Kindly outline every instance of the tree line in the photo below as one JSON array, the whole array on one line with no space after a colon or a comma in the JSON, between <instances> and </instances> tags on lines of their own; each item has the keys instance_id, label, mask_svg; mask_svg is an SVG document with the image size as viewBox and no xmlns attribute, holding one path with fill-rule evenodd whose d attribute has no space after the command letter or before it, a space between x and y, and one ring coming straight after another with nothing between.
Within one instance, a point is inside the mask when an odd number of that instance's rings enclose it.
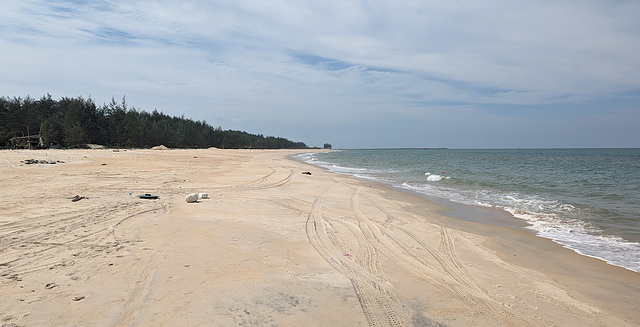
<instances>
[{"instance_id":1,"label":"tree line","mask_svg":"<svg viewBox=\"0 0 640 327\"><path fill-rule=\"evenodd\" d=\"M210 147L225 148L281 149L308 148L304 142L294 142L284 138L251 134L243 131L227 130L212 127L205 121L196 121L183 117L170 116L156 110L150 113L143 110L128 107L124 97L119 103L112 98L111 102L98 107L91 98L86 99L82 97L72 98L64 97L59 100L52 99L51 95L47 94L37 101L29 96L25 98L16 97L12 98L0 97L0 147L9 147L9 142L13 137L40 134L45 147L52 145L63 147L82 147L88 144L98 144L113 147L123 147L148 148L158 145L164 145L170 148L206 148Z\"/></svg>"}]
</instances>

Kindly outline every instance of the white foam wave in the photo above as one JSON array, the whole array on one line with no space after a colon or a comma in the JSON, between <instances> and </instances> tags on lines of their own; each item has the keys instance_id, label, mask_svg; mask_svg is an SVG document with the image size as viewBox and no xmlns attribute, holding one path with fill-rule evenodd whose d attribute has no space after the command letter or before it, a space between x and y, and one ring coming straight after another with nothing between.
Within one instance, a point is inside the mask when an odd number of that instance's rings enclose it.
<instances>
[{"instance_id":1,"label":"white foam wave","mask_svg":"<svg viewBox=\"0 0 640 327\"><path fill-rule=\"evenodd\" d=\"M640 243L628 241L620 237L612 235L607 235L600 229L582 220L567 218L580 213L579 209L572 205L535 196L525 196L517 193L501 195L487 190L466 191L435 186L429 183L413 184L404 182L400 185L404 188L416 192L448 199L463 204L502 208L517 218L524 220L529 224L529 229L534 230L539 237L547 238L582 255L598 258L607 262L633 271L640 272Z\"/></svg>"},{"instance_id":2,"label":"white foam wave","mask_svg":"<svg viewBox=\"0 0 640 327\"><path fill-rule=\"evenodd\" d=\"M379 175L385 173L379 170L375 170L364 168L358 168L343 166L333 163L321 161L315 156L318 153L308 153L310 154L298 155L297 157L298 159L310 164L316 165L324 168L332 172L346 175L350 175L358 178L375 181L382 182L387 182L389 181L379 177Z\"/></svg>"},{"instance_id":3,"label":"white foam wave","mask_svg":"<svg viewBox=\"0 0 640 327\"><path fill-rule=\"evenodd\" d=\"M428 177L427 178L426 180L430 182L435 182L440 181L444 179L448 179L450 178L449 176L445 176L444 173L438 174L433 174L428 172L424 175Z\"/></svg>"},{"instance_id":4,"label":"white foam wave","mask_svg":"<svg viewBox=\"0 0 640 327\"><path fill-rule=\"evenodd\" d=\"M456 202L465 204L474 205L479 204L473 201L469 201L468 197L467 197L453 189L442 187L437 187L430 183L411 183L405 182L400 184L400 187L414 192L446 199Z\"/></svg>"},{"instance_id":5,"label":"white foam wave","mask_svg":"<svg viewBox=\"0 0 640 327\"><path fill-rule=\"evenodd\" d=\"M296 155L295 157L304 162L311 163L315 161L317 161L317 152L312 152L310 153L304 153Z\"/></svg>"},{"instance_id":6,"label":"white foam wave","mask_svg":"<svg viewBox=\"0 0 640 327\"><path fill-rule=\"evenodd\" d=\"M563 246L580 254L600 259L614 265L622 267L633 271L640 272L640 243L636 242L630 242L618 236L604 234L600 229L583 221L573 219L561 218L554 214L536 214L508 207L503 209L509 212L515 217L525 220L531 225L527 228L535 230L538 236L550 239Z\"/></svg>"}]
</instances>

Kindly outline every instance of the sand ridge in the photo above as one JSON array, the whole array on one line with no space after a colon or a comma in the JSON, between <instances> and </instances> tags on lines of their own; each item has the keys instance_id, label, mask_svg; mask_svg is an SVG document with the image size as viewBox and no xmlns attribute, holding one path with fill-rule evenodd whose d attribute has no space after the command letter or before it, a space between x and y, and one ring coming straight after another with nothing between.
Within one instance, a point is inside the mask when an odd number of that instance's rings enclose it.
<instances>
[{"instance_id":1,"label":"sand ridge","mask_svg":"<svg viewBox=\"0 0 640 327\"><path fill-rule=\"evenodd\" d=\"M286 158L301 151L239 150L92 150L0 151L0 247L0 322L8 326L329 326L634 326L640 317L629 302L639 293L640 275L571 253L525 232L457 220L440 215L438 207L425 200L375 184L338 175ZM211 197L191 204L184 201L185 194L207 192ZM59 164L21 164L22 159L62 160ZM160 196L157 200L138 199L135 195L149 193ZM616 294L606 293L606 289L616 289ZM73 202L75 195L86 197Z\"/></svg>"}]
</instances>

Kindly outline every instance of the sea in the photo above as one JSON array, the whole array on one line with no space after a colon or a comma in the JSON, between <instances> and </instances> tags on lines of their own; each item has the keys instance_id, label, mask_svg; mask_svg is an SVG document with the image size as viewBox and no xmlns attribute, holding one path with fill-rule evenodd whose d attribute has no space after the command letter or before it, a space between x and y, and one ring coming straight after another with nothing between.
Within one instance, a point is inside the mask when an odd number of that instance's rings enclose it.
<instances>
[{"instance_id":1,"label":"sea","mask_svg":"<svg viewBox=\"0 0 640 327\"><path fill-rule=\"evenodd\" d=\"M441 200L473 208L494 208L505 212L507 217L540 237L549 239L580 254L601 259L615 265L640 273L640 149L445 149L413 149L379 149L341 150L300 154L296 159L325 168L331 171L381 183L434 200Z\"/></svg>"}]
</instances>

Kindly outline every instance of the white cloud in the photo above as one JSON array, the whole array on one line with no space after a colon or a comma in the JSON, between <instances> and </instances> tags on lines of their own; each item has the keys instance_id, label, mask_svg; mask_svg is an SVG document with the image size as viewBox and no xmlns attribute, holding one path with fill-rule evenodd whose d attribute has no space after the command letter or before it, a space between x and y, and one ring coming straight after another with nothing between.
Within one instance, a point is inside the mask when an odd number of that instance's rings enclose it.
<instances>
[{"instance_id":1,"label":"white cloud","mask_svg":"<svg viewBox=\"0 0 640 327\"><path fill-rule=\"evenodd\" d=\"M232 125L222 127L244 129L243 121L272 126L274 135L297 124L313 128L325 128L338 118L356 124L395 115L405 115L429 108L465 108L495 105L543 105L597 101L639 94L640 79L640 3L629 1L541 1L528 3L496 1L472 3L461 1L303 1L119 1L10 0L0 4L0 69L3 73L0 87L8 96L39 95L50 92L55 96L91 95L99 102L124 95L133 106L205 119L216 126L215 119Z\"/></svg>"}]
</instances>

